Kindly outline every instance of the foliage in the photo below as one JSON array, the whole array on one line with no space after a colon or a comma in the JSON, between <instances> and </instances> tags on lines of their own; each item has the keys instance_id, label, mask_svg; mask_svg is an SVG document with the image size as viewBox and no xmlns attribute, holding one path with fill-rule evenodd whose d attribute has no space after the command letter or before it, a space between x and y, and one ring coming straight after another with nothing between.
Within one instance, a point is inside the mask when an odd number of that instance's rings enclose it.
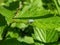
<instances>
[{"instance_id":1,"label":"foliage","mask_svg":"<svg viewBox=\"0 0 60 45\"><path fill-rule=\"evenodd\" d=\"M3 45L60 45L60 0L0 0L0 44Z\"/></svg>"}]
</instances>

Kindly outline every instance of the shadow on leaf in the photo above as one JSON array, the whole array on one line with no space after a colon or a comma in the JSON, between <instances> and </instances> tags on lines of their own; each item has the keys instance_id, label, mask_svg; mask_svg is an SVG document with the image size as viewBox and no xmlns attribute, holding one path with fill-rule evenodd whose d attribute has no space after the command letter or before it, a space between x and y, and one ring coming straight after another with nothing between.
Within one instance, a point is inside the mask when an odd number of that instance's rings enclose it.
<instances>
[{"instance_id":1,"label":"shadow on leaf","mask_svg":"<svg viewBox=\"0 0 60 45\"><path fill-rule=\"evenodd\" d=\"M24 42L19 42L17 39L13 38L11 39L9 39L0 41L0 45L34 45L32 44L28 44Z\"/></svg>"},{"instance_id":2,"label":"shadow on leaf","mask_svg":"<svg viewBox=\"0 0 60 45\"><path fill-rule=\"evenodd\" d=\"M6 19L5 21L5 17L0 14L0 26L3 26L7 24Z\"/></svg>"},{"instance_id":3,"label":"shadow on leaf","mask_svg":"<svg viewBox=\"0 0 60 45\"><path fill-rule=\"evenodd\" d=\"M11 2L9 6L10 7L4 6L4 7L10 10L16 10L19 6L19 1L15 1L17 2Z\"/></svg>"},{"instance_id":4,"label":"shadow on leaf","mask_svg":"<svg viewBox=\"0 0 60 45\"><path fill-rule=\"evenodd\" d=\"M23 17L17 18L19 17L16 18L12 18L15 19L40 19L49 18L55 16L52 14L48 14L43 16L42 16L30 17Z\"/></svg>"}]
</instances>

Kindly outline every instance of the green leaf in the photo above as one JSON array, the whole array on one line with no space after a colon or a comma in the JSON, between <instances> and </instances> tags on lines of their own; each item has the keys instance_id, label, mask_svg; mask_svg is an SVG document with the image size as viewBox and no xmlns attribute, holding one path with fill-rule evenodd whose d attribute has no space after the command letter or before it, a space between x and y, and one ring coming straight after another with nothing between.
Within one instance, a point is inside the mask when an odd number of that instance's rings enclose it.
<instances>
[{"instance_id":1,"label":"green leaf","mask_svg":"<svg viewBox=\"0 0 60 45\"><path fill-rule=\"evenodd\" d=\"M59 30L57 30L57 27L60 27L59 23L60 21L59 21L60 20L60 17L55 16L55 17L45 18L44 19L38 19L38 20L35 20L34 24L37 27L37 29L35 29L36 31L35 32L36 34L35 35L37 35L37 36L36 36L39 41L42 41L46 43L48 42L53 42L58 40L58 32L57 31L59 31ZM43 40L40 39L40 37L43 38ZM38 36L38 33L39 33L40 37ZM40 34L41 33L43 32L43 34ZM46 36L50 35L49 37ZM41 37L41 35L43 36ZM54 40L53 38L55 38ZM54 34L54 37L53 37ZM38 30L38 32L37 31ZM41 31L43 31L41 32ZM55 29L54 28L55 28ZM51 30L50 29L51 29ZM57 30L57 31L56 30ZM51 32L50 32L51 31ZM45 33L44 32L45 32ZM38 37L37 36L38 36ZM51 36L52 36L52 37ZM50 37L51 37L51 38ZM52 37L53 37L53 38ZM52 39L53 39L53 40Z\"/></svg>"},{"instance_id":2,"label":"green leaf","mask_svg":"<svg viewBox=\"0 0 60 45\"><path fill-rule=\"evenodd\" d=\"M23 10L18 13L20 14L16 14L18 15L14 18L20 18L29 17L33 17L45 15L49 13L49 11L44 9L43 7L38 5L39 3L40 5L40 2L36 0L37 1L33 1L35 2L29 5L23 7L25 8L21 9ZM40 0L40 1L41 1L42 0ZM42 5L42 4L41 3L41 5Z\"/></svg>"},{"instance_id":3,"label":"green leaf","mask_svg":"<svg viewBox=\"0 0 60 45\"><path fill-rule=\"evenodd\" d=\"M55 29L58 30L56 31L60 32L60 27L59 27Z\"/></svg>"},{"instance_id":4,"label":"green leaf","mask_svg":"<svg viewBox=\"0 0 60 45\"><path fill-rule=\"evenodd\" d=\"M20 28L20 29L28 27L29 26L23 23L16 23L16 27Z\"/></svg>"},{"instance_id":5,"label":"green leaf","mask_svg":"<svg viewBox=\"0 0 60 45\"><path fill-rule=\"evenodd\" d=\"M13 12L3 7L0 7L0 15L1 13L4 17L5 15L5 18L8 24L12 22L12 19L14 15L13 16Z\"/></svg>"},{"instance_id":6,"label":"green leaf","mask_svg":"<svg viewBox=\"0 0 60 45\"><path fill-rule=\"evenodd\" d=\"M5 21L5 17L0 14L0 40L2 40L2 34L4 29L7 24L6 19Z\"/></svg>"},{"instance_id":7,"label":"green leaf","mask_svg":"<svg viewBox=\"0 0 60 45\"><path fill-rule=\"evenodd\" d=\"M28 36L24 36L23 38L19 37L17 40L21 42L30 43L28 44L34 43L34 42L33 38Z\"/></svg>"},{"instance_id":8,"label":"green leaf","mask_svg":"<svg viewBox=\"0 0 60 45\"><path fill-rule=\"evenodd\" d=\"M32 44L28 44L24 42L19 42L17 39L13 38L12 39L8 39L3 41L0 41L0 44L3 45L34 45Z\"/></svg>"},{"instance_id":9,"label":"green leaf","mask_svg":"<svg viewBox=\"0 0 60 45\"><path fill-rule=\"evenodd\" d=\"M18 38L19 37L18 33L10 32L8 32L8 36L10 33L10 37L13 38Z\"/></svg>"},{"instance_id":10,"label":"green leaf","mask_svg":"<svg viewBox=\"0 0 60 45\"><path fill-rule=\"evenodd\" d=\"M2 35L3 31L6 26L1 26L0 29L0 40L2 40Z\"/></svg>"},{"instance_id":11,"label":"green leaf","mask_svg":"<svg viewBox=\"0 0 60 45\"><path fill-rule=\"evenodd\" d=\"M35 42L35 45L45 45L40 43L39 43Z\"/></svg>"},{"instance_id":12,"label":"green leaf","mask_svg":"<svg viewBox=\"0 0 60 45\"><path fill-rule=\"evenodd\" d=\"M60 0L58 0L59 6L60 4Z\"/></svg>"},{"instance_id":13,"label":"green leaf","mask_svg":"<svg viewBox=\"0 0 60 45\"><path fill-rule=\"evenodd\" d=\"M60 15L60 7L58 5L56 0L53 0L56 6L58 14Z\"/></svg>"},{"instance_id":14,"label":"green leaf","mask_svg":"<svg viewBox=\"0 0 60 45\"><path fill-rule=\"evenodd\" d=\"M34 26L35 24L36 26L45 30L56 28L59 28L60 26L60 22L59 24L60 20L59 22L60 18L60 17L56 16L49 17L48 15L48 18L46 14L46 16L47 18L40 19L36 19L34 22Z\"/></svg>"},{"instance_id":15,"label":"green leaf","mask_svg":"<svg viewBox=\"0 0 60 45\"><path fill-rule=\"evenodd\" d=\"M0 0L0 6L3 2L4 3L5 0Z\"/></svg>"},{"instance_id":16,"label":"green leaf","mask_svg":"<svg viewBox=\"0 0 60 45\"><path fill-rule=\"evenodd\" d=\"M34 36L35 39L40 41L43 42L48 43L52 42L56 42L58 39L58 35L57 31L53 29L54 30L44 30L37 27L34 27L35 37Z\"/></svg>"},{"instance_id":17,"label":"green leaf","mask_svg":"<svg viewBox=\"0 0 60 45\"><path fill-rule=\"evenodd\" d=\"M22 10L15 18L23 18L27 17L26 18L32 17L36 17L40 16L38 17L43 16L49 13L47 10L43 9L39 9L35 7L35 8L36 9L32 8L29 10L25 9L29 7L24 7L26 8Z\"/></svg>"},{"instance_id":18,"label":"green leaf","mask_svg":"<svg viewBox=\"0 0 60 45\"><path fill-rule=\"evenodd\" d=\"M12 27L16 27L22 29L28 27L28 25L24 23L14 23L10 26Z\"/></svg>"}]
</instances>

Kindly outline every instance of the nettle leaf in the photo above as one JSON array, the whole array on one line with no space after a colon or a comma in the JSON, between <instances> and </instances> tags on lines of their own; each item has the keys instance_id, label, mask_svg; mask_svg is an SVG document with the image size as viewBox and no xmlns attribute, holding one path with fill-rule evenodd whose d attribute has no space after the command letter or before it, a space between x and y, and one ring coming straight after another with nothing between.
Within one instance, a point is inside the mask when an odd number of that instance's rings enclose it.
<instances>
[{"instance_id":1,"label":"nettle leaf","mask_svg":"<svg viewBox=\"0 0 60 45\"><path fill-rule=\"evenodd\" d=\"M3 7L0 7L0 15L1 13L4 17L5 15L5 18L8 24L12 22L12 19L14 15L13 16L13 12Z\"/></svg>"},{"instance_id":2,"label":"nettle leaf","mask_svg":"<svg viewBox=\"0 0 60 45\"><path fill-rule=\"evenodd\" d=\"M2 5L3 4L5 0L0 0L0 5Z\"/></svg>"},{"instance_id":3,"label":"nettle leaf","mask_svg":"<svg viewBox=\"0 0 60 45\"><path fill-rule=\"evenodd\" d=\"M0 6L7 5L6 2L7 4L8 0L0 0Z\"/></svg>"},{"instance_id":4,"label":"nettle leaf","mask_svg":"<svg viewBox=\"0 0 60 45\"><path fill-rule=\"evenodd\" d=\"M57 31L53 29L54 30L44 30L37 27L34 27L35 37L34 38L39 41L47 43L54 42L56 42L58 39L58 35Z\"/></svg>"},{"instance_id":5,"label":"nettle leaf","mask_svg":"<svg viewBox=\"0 0 60 45\"><path fill-rule=\"evenodd\" d=\"M4 16L0 14L0 40L2 40L2 34L4 29L7 24L7 23Z\"/></svg>"},{"instance_id":6,"label":"nettle leaf","mask_svg":"<svg viewBox=\"0 0 60 45\"><path fill-rule=\"evenodd\" d=\"M2 35L3 31L6 26L5 24L5 26L1 26L0 29L0 40L2 40Z\"/></svg>"},{"instance_id":7,"label":"nettle leaf","mask_svg":"<svg viewBox=\"0 0 60 45\"><path fill-rule=\"evenodd\" d=\"M60 0L58 0L59 6L60 4Z\"/></svg>"},{"instance_id":8,"label":"nettle leaf","mask_svg":"<svg viewBox=\"0 0 60 45\"><path fill-rule=\"evenodd\" d=\"M43 44L35 42L35 45L46 45L44 44Z\"/></svg>"},{"instance_id":9,"label":"nettle leaf","mask_svg":"<svg viewBox=\"0 0 60 45\"><path fill-rule=\"evenodd\" d=\"M56 42L57 41L59 37L58 38L58 33L59 29L56 27L60 27L59 23L60 21L59 22L60 18L60 17L55 16L55 17L46 18L40 19L35 20L34 24L36 27L34 29L35 35L37 40L38 40L42 42L48 43L49 42ZM58 29L58 30L57 31L57 29Z\"/></svg>"},{"instance_id":10,"label":"nettle leaf","mask_svg":"<svg viewBox=\"0 0 60 45\"><path fill-rule=\"evenodd\" d=\"M60 37L60 27L54 29L57 30L59 35L59 39Z\"/></svg>"},{"instance_id":11,"label":"nettle leaf","mask_svg":"<svg viewBox=\"0 0 60 45\"><path fill-rule=\"evenodd\" d=\"M14 28L15 27L22 29L28 27L28 25L24 23L14 23L10 26Z\"/></svg>"},{"instance_id":12,"label":"nettle leaf","mask_svg":"<svg viewBox=\"0 0 60 45\"><path fill-rule=\"evenodd\" d=\"M0 0L0 6L9 6L10 4L10 3L19 1L17 0ZM13 4L12 3L12 5L13 5Z\"/></svg>"},{"instance_id":13,"label":"nettle leaf","mask_svg":"<svg viewBox=\"0 0 60 45\"><path fill-rule=\"evenodd\" d=\"M60 32L60 27L59 27L55 29L58 30L56 31Z\"/></svg>"},{"instance_id":14,"label":"nettle leaf","mask_svg":"<svg viewBox=\"0 0 60 45\"><path fill-rule=\"evenodd\" d=\"M17 16L15 18L24 18L24 17L36 17L36 16L46 15L47 14L50 12L44 9L43 7L38 5L40 3L38 3L39 1L36 0L37 1L29 5L26 6L25 5L21 12L21 10L19 14L17 14ZM40 0L41 1L41 0ZM41 5L42 5L42 4Z\"/></svg>"},{"instance_id":15,"label":"nettle leaf","mask_svg":"<svg viewBox=\"0 0 60 45\"><path fill-rule=\"evenodd\" d=\"M60 22L59 24L60 20L59 22L60 18L60 17L56 16L51 16L53 17L49 17L41 19L35 19L34 24L35 25L40 28L47 30L48 29L59 28L60 26Z\"/></svg>"},{"instance_id":16,"label":"nettle leaf","mask_svg":"<svg viewBox=\"0 0 60 45\"><path fill-rule=\"evenodd\" d=\"M23 23L17 23L16 26L17 27L21 29L28 27L29 26Z\"/></svg>"},{"instance_id":17,"label":"nettle leaf","mask_svg":"<svg viewBox=\"0 0 60 45\"><path fill-rule=\"evenodd\" d=\"M56 1L57 0L53 0L56 6L58 14L60 15L60 8L58 4L57 5L58 0Z\"/></svg>"},{"instance_id":18,"label":"nettle leaf","mask_svg":"<svg viewBox=\"0 0 60 45\"><path fill-rule=\"evenodd\" d=\"M21 38L20 36L17 40L21 42L24 42L29 44L34 43L34 42L33 38L28 36L25 36Z\"/></svg>"},{"instance_id":19,"label":"nettle leaf","mask_svg":"<svg viewBox=\"0 0 60 45\"><path fill-rule=\"evenodd\" d=\"M8 33L7 37L9 34L11 38L18 38L19 36L19 34L17 33L12 32L8 32Z\"/></svg>"},{"instance_id":20,"label":"nettle leaf","mask_svg":"<svg viewBox=\"0 0 60 45\"><path fill-rule=\"evenodd\" d=\"M13 39L9 39L2 41L0 41L0 44L3 45L33 45L35 44L30 44L23 42L19 42L17 39L13 38L15 39L11 38Z\"/></svg>"}]
</instances>

